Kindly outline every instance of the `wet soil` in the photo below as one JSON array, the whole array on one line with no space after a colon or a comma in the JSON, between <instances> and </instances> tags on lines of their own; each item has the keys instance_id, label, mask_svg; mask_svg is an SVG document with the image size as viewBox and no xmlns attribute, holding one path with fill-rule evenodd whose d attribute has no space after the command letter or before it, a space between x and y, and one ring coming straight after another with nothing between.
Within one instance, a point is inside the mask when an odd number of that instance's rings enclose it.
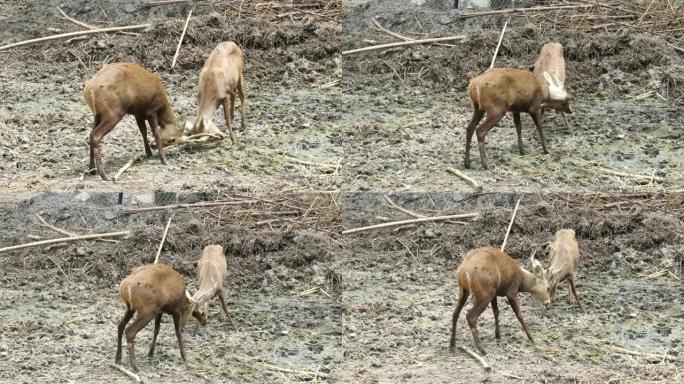
<instances>
[{"instance_id":1,"label":"wet soil","mask_svg":"<svg viewBox=\"0 0 684 384\"><path fill-rule=\"evenodd\" d=\"M136 348L142 378L148 382L330 382L343 357L340 325L338 253L341 247L339 236L332 229L339 226L339 221L317 213L314 208L307 216L318 219L318 229L311 227L250 226L219 220L205 212L176 210L160 261L171 265L183 274L191 293L197 289L195 263L206 244L221 243L226 251L229 273L226 289L229 313L233 323L220 321L218 303L210 303L208 325L193 337L194 321L183 332L188 363L181 361L170 317L164 317L159 336L156 355L151 359L146 356L152 332L151 324L137 335ZM19 204L0 208L1 245L60 236L35 224L34 214L39 213L49 222L71 231L81 233L128 230L132 233L115 243L101 242L73 243L57 248L32 248L0 255L3 271L0 293L0 354L4 362L0 382L24 383L37 382L131 382L128 378L111 367L116 349L116 326L124 311L118 292L118 283L135 267L153 261L159 241L170 212L123 215L124 209L146 205L142 196L126 195L122 204L117 204L117 194L64 193L36 196ZM276 369L315 372L319 374L281 372ZM224 207L223 215L240 208ZM318 291L301 294L312 287L320 287ZM197 198L190 196L181 201L192 202ZM128 366L127 353L124 349L124 365ZM302 196L301 202L311 202Z\"/></svg>"},{"instance_id":2,"label":"wet soil","mask_svg":"<svg viewBox=\"0 0 684 384\"><path fill-rule=\"evenodd\" d=\"M508 26L496 63L497 67L527 68L533 64L542 45L555 40L564 44L567 73L566 88L574 97L570 131L551 111L546 114L546 131L550 154L544 156L532 119L523 115L523 139L526 155L519 155L512 118L508 115L487 137L487 150L491 170L485 171L481 168L477 146L471 154L473 169L466 172L490 191L529 191L643 190L654 184L670 188L684 186L681 105L684 95L679 78L684 59L659 37L641 34L599 32L591 34L531 24L522 17L513 17ZM343 95L349 112L344 117L352 128L345 140L345 184L352 190L384 191L389 190L468 190L468 184L446 171L447 167L463 170L465 128L471 118L472 110L466 91L469 80L488 68L505 18L500 17L460 18L441 1L377 1L344 3L342 51L370 45L397 41L372 26L371 17L389 30L411 38L465 35L466 40L451 47L430 45L346 55L343 61ZM632 97L650 90L666 94L666 101L656 97L636 100ZM633 178L606 173L598 168L655 177Z\"/></svg>"},{"instance_id":3,"label":"wet soil","mask_svg":"<svg viewBox=\"0 0 684 384\"><path fill-rule=\"evenodd\" d=\"M95 2L71 0L67 1L44 1L6 2L0 4L0 40L9 43L48 34L47 28L55 28L63 32L77 31L79 27L58 18L56 5L78 20L98 26L112 26L151 23L152 27L135 36L118 34L100 35L70 42L58 41L18 48L0 53L3 102L0 106L0 187L7 192L38 191L46 192L78 189L104 191L148 191L156 189L191 191L239 186L246 190L279 191L334 190L340 187L339 171L342 154L340 127L341 105L339 86L320 87L340 77L339 45L340 23L334 18L309 17L279 18L275 22L252 2L238 10L226 4L203 3L154 7L146 7L136 0ZM233 40L245 50L246 60L247 128L236 134L240 142L233 146L228 139L217 143L169 148L168 166L161 165L157 153L150 159L139 160L116 183L103 181L98 177L84 174L88 166L88 136L94 120L81 95L83 84L106 62L133 61L159 74L166 87L175 113L193 118L195 114L198 76L206 58L218 42ZM111 178L132 156L144 156L142 141L133 117L127 116L103 141L102 147L106 171ZM175 69L169 67L189 9L193 14ZM215 115L216 124L225 131L225 120L221 108ZM241 125L238 113L234 125ZM332 2L331 7L340 7L339 2Z\"/></svg>"},{"instance_id":4,"label":"wet soil","mask_svg":"<svg viewBox=\"0 0 684 384\"><path fill-rule=\"evenodd\" d=\"M343 293L345 364L340 381L371 383L500 383L523 382L531 383L614 382L618 383L681 382L684 332L682 293L683 195L632 197L625 195L601 196L485 194L477 196L448 192L424 194L400 193L390 195L394 202L419 214L434 215L479 212L481 216L473 222L402 227L350 235L349 246L352 257L343 261ZM520 294L521 309L536 343L530 343L505 300L499 300L502 339L495 340L492 312L488 308L479 319L478 327L492 372L485 372L479 363L460 350L451 355L448 350L452 316L457 296L456 269L467 251L478 246L500 246L517 197L523 199L505 249L527 267L530 253L538 249L537 258L546 263L546 257L541 248L559 228L575 228L580 250L580 263L576 277L580 299L587 313L568 300L566 286L560 286L549 310L532 300L528 294ZM388 206L381 193L352 193L343 195L343 221L345 229L410 217ZM471 304L470 300L461 314L457 327L457 345L476 350L464 316ZM671 354L673 361L664 361L661 356L645 356L638 353Z\"/></svg>"}]
</instances>

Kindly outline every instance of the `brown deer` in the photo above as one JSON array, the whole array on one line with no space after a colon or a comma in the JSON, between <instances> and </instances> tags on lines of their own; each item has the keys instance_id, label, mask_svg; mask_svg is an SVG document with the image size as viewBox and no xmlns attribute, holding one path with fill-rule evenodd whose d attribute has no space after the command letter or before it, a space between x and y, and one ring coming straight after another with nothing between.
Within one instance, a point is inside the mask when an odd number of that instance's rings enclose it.
<instances>
[{"instance_id":1,"label":"brown deer","mask_svg":"<svg viewBox=\"0 0 684 384\"><path fill-rule=\"evenodd\" d=\"M575 231L572 229L561 229L556 232L553 242L549 243L549 254L550 256L548 265L546 269L546 274L550 296L554 296L556 290L557 284L568 281L568 297L571 301L573 296L575 300L582 311L586 313L578 298L577 292L574 281L574 273L576 272L579 260L579 251L577 242L575 238Z\"/></svg>"},{"instance_id":2,"label":"brown deer","mask_svg":"<svg viewBox=\"0 0 684 384\"><path fill-rule=\"evenodd\" d=\"M199 80L198 109L191 133L198 134L205 132L212 133L220 133L213 122L214 112L222 105L231 142L235 144L235 138L232 127L232 122L234 115L235 93L237 92L240 98L241 127L243 131L246 127L245 112L245 98L243 86L244 82L243 74L244 62L244 55L241 49L233 42L223 42L218 44L207 59L201 72Z\"/></svg>"},{"instance_id":3,"label":"brown deer","mask_svg":"<svg viewBox=\"0 0 684 384\"><path fill-rule=\"evenodd\" d=\"M90 134L90 172L94 173L96 169L102 179L108 180L103 168L100 150L100 142L122 119L127 114L134 115L142 137L146 155L149 159L152 155L147 136L147 128L144 121L149 122L162 163L166 165L166 158L162 148L182 137L185 122L183 118L177 119L168 101L167 94L159 77L134 63L115 63L105 65L90 79L85 84L83 95L87 104L95 116L93 129Z\"/></svg>"},{"instance_id":4,"label":"brown deer","mask_svg":"<svg viewBox=\"0 0 684 384\"><path fill-rule=\"evenodd\" d=\"M220 312L221 319L225 322L225 317L229 316L225 300L225 295L223 286L228 274L227 267L227 263L224 254L223 247L219 245L209 245L204 248L202 256L198 262L198 270L199 286L198 290L193 297L193 301L197 303L199 313L205 318L207 318L208 302L214 298L218 297L223 312ZM195 333L199 327L200 323L198 322Z\"/></svg>"},{"instance_id":5,"label":"brown deer","mask_svg":"<svg viewBox=\"0 0 684 384\"><path fill-rule=\"evenodd\" d=\"M148 354L149 358L153 356L157 337L160 327L162 314L166 313L172 316L182 359L186 361L181 331L193 315L202 325L206 324L206 316L202 316L198 310L195 302L187 291L183 277L170 266L163 264L149 264L138 267L120 283L120 294L125 307L125 313L118 326L117 348L115 362L120 365L122 356L122 336L125 330L131 368L138 373L134 349L134 341L137 333L147 325L151 320L155 319L153 338ZM126 326L135 313L135 321Z\"/></svg>"},{"instance_id":6,"label":"brown deer","mask_svg":"<svg viewBox=\"0 0 684 384\"><path fill-rule=\"evenodd\" d=\"M547 73L550 76L555 87L548 89L559 93L549 101L548 106L552 108L563 117L566 127L571 130L572 129L568 121L567 114L572 114L565 88L565 62L563 52L563 46L558 43L547 43L542 48L540 54L533 67L533 72L539 81L543 81ZM543 119L544 108L542 111L542 123Z\"/></svg>"},{"instance_id":7,"label":"brown deer","mask_svg":"<svg viewBox=\"0 0 684 384\"><path fill-rule=\"evenodd\" d=\"M473 108L473 115L466 129L465 168L470 168L470 147L473 134L477 133L478 145L483 169L488 169L485 147L485 138L487 134L504 116L508 112L512 112L517 134L519 153L524 156L522 140L522 129L520 113L528 113L532 117L540 136L544 154L548 153L547 144L541 120L541 110L550 105L562 105L562 102L572 99L563 91L558 89L550 75L545 73L541 82L534 74L528 71L506 68L490 69L471 80L468 89ZM486 113L486 117L482 124L477 125Z\"/></svg>"},{"instance_id":8,"label":"brown deer","mask_svg":"<svg viewBox=\"0 0 684 384\"><path fill-rule=\"evenodd\" d=\"M458 303L453 313L450 346L451 353L455 350L455 336L457 320L464 305L469 295L473 295L473 305L466 315L466 319L478 350L483 354L487 354L482 347L477 327L477 320L480 315L491 303L495 322L495 338L500 339L499 318L499 311L497 301L497 296L505 296L531 343L533 340L527 325L520 311L517 299L518 292L529 292L535 300L543 304L548 308L550 301L547 282L543 274L542 266L532 255L530 259L533 273L524 269L511 257L498 249L491 247L481 247L469 251L458 268L457 272L459 291Z\"/></svg>"}]
</instances>

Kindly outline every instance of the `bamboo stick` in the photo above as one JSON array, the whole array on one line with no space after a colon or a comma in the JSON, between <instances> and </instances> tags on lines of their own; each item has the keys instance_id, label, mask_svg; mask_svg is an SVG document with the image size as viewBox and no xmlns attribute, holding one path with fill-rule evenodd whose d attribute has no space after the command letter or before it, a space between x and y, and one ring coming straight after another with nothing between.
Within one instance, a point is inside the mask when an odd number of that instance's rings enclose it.
<instances>
[{"instance_id":1,"label":"bamboo stick","mask_svg":"<svg viewBox=\"0 0 684 384\"><path fill-rule=\"evenodd\" d=\"M346 55L376 50L395 47L405 46L419 44L424 44L444 41L463 40L467 37L463 35L459 35L457 36L443 37L439 38L435 38L416 40L412 40L386 44L378 45L345 51L342 52L342 55Z\"/></svg>"},{"instance_id":2,"label":"bamboo stick","mask_svg":"<svg viewBox=\"0 0 684 384\"><path fill-rule=\"evenodd\" d=\"M177 46L172 62L171 68L174 68L182 43L183 40L186 33L187 28L192 14L192 9L191 9L188 14L184 27Z\"/></svg>"},{"instance_id":3,"label":"bamboo stick","mask_svg":"<svg viewBox=\"0 0 684 384\"><path fill-rule=\"evenodd\" d=\"M398 221L379 224L356 228L348 230L343 231L342 234L348 234L355 233L377 229L399 226L409 224L421 223L430 222L452 220L452 219L469 218L477 217L480 213L469 213L467 214L427 217L421 218Z\"/></svg>"},{"instance_id":4,"label":"bamboo stick","mask_svg":"<svg viewBox=\"0 0 684 384\"><path fill-rule=\"evenodd\" d=\"M128 26L104 28L91 30L73 32L27 40L9 44L8 45L0 46L0 51L21 46L28 45L40 42L60 39L70 37L78 36L101 33L110 32L140 29L144 29L149 27L153 24L140 24L138 25L132 25Z\"/></svg>"},{"instance_id":5,"label":"bamboo stick","mask_svg":"<svg viewBox=\"0 0 684 384\"><path fill-rule=\"evenodd\" d=\"M106 237L112 237L125 236L129 234L129 231L122 231L118 232L115 232L98 234L94 234L70 237L61 238L45 240L22 244L8 247L0 248L0 253L21 249L39 246L43 245L82 240L89 240L98 239Z\"/></svg>"}]
</instances>

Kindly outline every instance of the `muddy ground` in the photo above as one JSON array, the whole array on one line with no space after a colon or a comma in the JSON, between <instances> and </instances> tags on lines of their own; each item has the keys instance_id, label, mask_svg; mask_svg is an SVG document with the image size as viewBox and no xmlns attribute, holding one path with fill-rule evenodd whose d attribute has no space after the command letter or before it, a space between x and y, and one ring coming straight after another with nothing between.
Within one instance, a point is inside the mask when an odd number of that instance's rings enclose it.
<instances>
[{"instance_id":1,"label":"muddy ground","mask_svg":"<svg viewBox=\"0 0 684 384\"><path fill-rule=\"evenodd\" d=\"M339 171L342 155L340 119L342 109L339 86L331 82L340 79L340 1L320 2L321 6L310 9L321 16L302 13L280 17L292 9L257 7L256 2L245 2L240 7L224 2L213 2L145 7L140 0L68 1L42 1L0 2L0 40L3 44L52 34L47 27L70 33L82 28L58 17L56 6L80 21L101 27L151 23L152 27L135 36L118 34L94 35L84 40L48 42L0 52L0 81L3 98L0 108L0 184L3 191L36 191L47 192L80 189L102 191L148 191L156 189L191 191L238 186L248 189L285 191L328 190L339 189L341 179ZM232 146L229 140L214 144L177 147L168 150L169 166L162 166L157 156L136 163L117 183L105 182L94 176L82 177L88 166L88 137L94 118L81 97L84 82L108 62L133 61L159 74L169 93L176 114L195 115L198 76L206 58L218 42L235 40L246 52L247 131L237 133L240 143ZM128 116L103 141L105 168L110 177L134 155L144 155L141 138L133 117ZM169 68L189 9L194 11L175 69ZM225 131L225 120L221 108L215 115L216 124Z\"/></svg>"},{"instance_id":2,"label":"muddy ground","mask_svg":"<svg viewBox=\"0 0 684 384\"><path fill-rule=\"evenodd\" d=\"M567 75L566 88L574 96L571 132L554 113L547 113L546 131L550 154L544 156L531 117L523 116L525 156L519 155L512 118L508 116L487 136L487 148L491 170L482 171L476 146L471 154L473 169L467 172L489 191L550 191L643 190L652 180L618 177L602 172L597 167L655 177L654 184L668 188L684 185L682 136L684 59L661 38L627 31L586 33L554 26L549 21L530 23L523 17L513 17L508 25L496 63L497 67L527 68L533 64L542 44L556 40L564 45ZM348 112L345 118L350 126L345 141L345 185L350 190L386 191L391 190L469 190L464 181L446 171L449 166L463 171L465 129L472 112L466 91L469 80L488 68L505 18L497 16L462 19L448 8L448 1L377 0L344 2L342 50L398 41L374 28L370 18L375 18L385 29L413 38L465 35L466 40L451 47L429 45L345 55L343 61L343 94ZM666 101L656 97L637 100L628 98L654 89L664 95Z\"/></svg>"},{"instance_id":3,"label":"muddy ground","mask_svg":"<svg viewBox=\"0 0 684 384\"><path fill-rule=\"evenodd\" d=\"M625 195L601 196L485 194L477 196L460 193L398 193L390 196L396 204L420 214L431 215L479 212L480 218L466 224L438 224L377 231L350 235L349 250L352 256L343 262L343 293L345 364L340 381L364 383L523 383L678 383L683 381L684 306L682 302L683 228L684 195L648 196L639 197ZM487 309L479 319L479 330L492 372L487 374L478 363L459 349L454 355L448 352L451 322L457 294L456 269L468 249L487 245L500 246L517 197L523 197L505 250L525 264L533 250L545 244L558 228L573 228L577 232L581 261L576 278L580 300L587 312L583 314L576 305L568 302L566 286L560 286L548 312L526 294L520 294L522 311L536 344L529 342L509 306L499 299L502 340L495 341L492 311ZM388 206L381 193L352 193L342 196L344 229L410 217ZM457 324L457 344L476 350L464 317L471 305L469 300ZM673 360L629 354L625 350L641 353L669 354ZM545 262L546 256L538 252L536 256Z\"/></svg>"},{"instance_id":4,"label":"muddy ground","mask_svg":"<svg viewBox=\"0 0 684 384\"><path fill-rule=\"evenodd\" d=\"M257 207L250 204L212 209L124 214L125 209L151 205L150 196L125 194L121 205L117 203L118 193L65 193L38 196L11 206L0 206L0 244L5 245L61 236L37 225L34 214L39 213L51 224L80 234L127 230L132 233L116 243L98 242L75 242L59 248L36 248L0 254L0 263L3 267L0 295L0 354L3 362L0 383L63 382L93 383L98 382L127 383L131 380L111 367L115 355L116 325L123 313L117 286L133 267L153 261L168 215L174 216L160 260L171 265L183 274L191 292L196 290L195 264L205 244L218 243L225 247L229 271L226 288L229 313L235 325L219 322L218 304L210 304L208 326L192 337L193 321L184 332L188 364L182 364L170 317L165 316L159 336L156 356L150 360L146 355L152 332L152 325L139 333L136 346L142 378L149 382L254 382L329 382L342 362L339 255L341 244L339 236L339 215L334 201L327 196L300 196L295 199L273 198L280 204L311 209L305 216L259 225L247 214L240 220L227 220ZM179 201L189 203L202 200L197 196L184 196ZM313 372L318 374L281 372L278 368ZM272 211L283 211L282 205L272 205ZM127 354L124 350L124 365L128 366ZM321 288L307 293L307 288Z\"/></svg>"}]
</instances>

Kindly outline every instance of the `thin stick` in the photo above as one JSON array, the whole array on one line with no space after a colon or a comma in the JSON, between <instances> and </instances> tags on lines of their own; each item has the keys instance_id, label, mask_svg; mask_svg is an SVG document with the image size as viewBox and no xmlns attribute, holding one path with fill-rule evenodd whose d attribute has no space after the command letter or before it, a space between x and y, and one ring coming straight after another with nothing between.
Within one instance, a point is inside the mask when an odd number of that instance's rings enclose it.
<instances>
[{"instance_id":1,"label":"thin stick","mask_svg":"<svg viewBox=\"0 0 684 384\"><path fill-rule=\"evenodd\" d=\"M343 231L342 234L348 234L355 233L377 229L400 226L402 225L420 223L430 222L443 221L462 218L470 218L477 217L480 213L470 213L468 214L428 217L413 219L391 222L361 227Z\"/></svg>"},{"instance_id":2,"label":"thin stick","mask_svg":"<svg viewBox=\"0 0 684 384\"><path fill-rule=\"evenodd\" d=\"M117 369L128 376L135 380L138 383L143 383L143 381L140 377L140 376L133 372L120 365L116 364L111 364L111 366Z\"/></svg>"},{"instance_id":3,"label":"thin stick","mask_svg":"<svg viewBox=\"0 0 684 384\"><path fill-rule=\"evenodd\" d=\"M384 197L387 202L394 208L410 216L417 218L423 218L427 216L419 214L399 206L392 201L386 193Z\"/></svg>"},{"instance_id":4,"label":"thin stick","mask_svg":"<svg viewBox=\"0 0 684 384\"><path fill-rule=\"evenodd\" d=\"M82 240L87 240L98 239L106 237L112 237L125 236L129 234L129 231L123 231L119 232L116 232L97 234L84 235L71 237L53 239L45 240L34 242L13 246L8 247L0 248L0 253L21 249L26 248L34 247L43 245Z\"/></svg>"},{"instance_id":5,"label":"thin stick","mask_svg":"<svg viewBox=\"0 0 684 384\"><path fill-rule=\"evenodd\" d=\"M154 1L148 2L143 4L143 6L148 7L163 5L175 4L180 3L188 3L192 0L162 0L160 1Z\"/></svg>"},{"instance_id":6,"label":"thin stick","mask_svg":"<svg viewBox=\"0 0 684 384\"><path fill-rule=\"evenodd\" d=\"M71 37L78 36L101 33L119 31L139 29L144 29L149 27L153 24L141 24L139 25L132 25L128 26L104 28L92 30L80 31L61 34L44 37L28 40L18 42L6 45L0 47L0 51L12 48L36 43L46 41L54 40Z\"/></svg>"},{"instance_id":7,"label":"thin stick","mask_svg":"<svg viewBox=\"0 0 684 384\"><path fill-rule=\"evenodd\" d=\"M57 11L60 13L63 18L75 24L88 29L93 30L98 29L98 27L93 26L72 18L65 13L60 7L56 7Z\"/></svg>"},{"instance_id":8,"label":"thin stick","mask_svg":"<svg viewBox=\"0 0 684 384\"><path fill-rule=\"evenodd\" d=\"M491 367L485 359L473 351L468 348L464 346L459 346L459 350L460 349L475 359L482 365L486 372L487 371L491 371Z\"/></svg>"},{"instance_id":9,"label":"thin stick","mask_svg":"<svg viewBox=\"0 0 684 384\"><path fill-rule=\"evenodd\" d=\"M507 19L502 29L499 40L497 45L489 68L493 68L500 48L507 26L508 22L508 20Z\"/></svg>"},{"instance_id":10,"label":"thin stick","mask_svg":"<svg viewBox=\"0 0 684 384\"><path fill-rule=\"evenodd\" d=\"M174 68L179 52L181 46L192 14L192 9L191 9L188 14L182 33L177 46L172 62L171 68Z\"/></svg>"},{"instance_id":11,"label":"thin stick","mask_svg":"<svg viewBox=\"0 0 684 384\"><path fill-rule=\"evenodd\" d=\"M164 231L163 236L159 245L158 251L156 255L154 263L158 263L159 258L169 229L173 216L171 216L168 220Z\"/></svg>"},{"instance_id":12,"label":"thin stick","mask_svg":"<svg viewBox=\"0 0 684 384\"><path fill-rule=\"evenodd\" d=\"M56 232L66 236L73 237L78 236L74 233L72 233L54 226L48 223L37 213L35 215L36 217L39 221L41 225Z\"/></svg>"},{"instance_id":13,"label":"thin stick","mask_svg":"<svg viewBox=\"0 0 684 384\"><path fill-rule=\"evenodd\" d=\"M129 161L117 172L113 178L113 181L117 181L122 174L136 162L139 158L140 157L136 155L136 156L131 157Z\"/></svg>"},{"instance_id":14,"label":"thin stick","mask_svg":"<svg viewBox=\"0 0 684 384\"><path fill-rule=\"evenodd\" d=\"M509 224L500 250L503 252L509 235L511 229L518 209L519 204L521 200L520 197L517 201L517 202L512 215L511 220Z\"/></svg>"},{"instance_id":15,"label":"thin stick","mask_svg":"<svg viewBox=\"0 0 684 384\"><path fill-rule=\"evenodd\" d=\"M388 48L405 46L419 44L424 44L444 41L463 40L467 37L463 35L456 36L415 40L405 41L393 43L378 45L345 51L342 52L342 55L354 54L357 53L376 50Z\"/></svg>"},{"instance_id":16,"label":"thin stick","mask_svg":"<svg viewBox=\"0 0 684 384\"><path fill-rule=\"evenodd\" d=\"M516 8L500 10L479 12L474 13L462 14L460 18L467 18L500 14L515 13L536 12L548 11L555 10L576 9L581 8L590 8L594 6L594 4L590 4L586 5L582 5L560 6L538 7L522 8Z\"/></svg>"},{"instance_id":17,"label":"thin stick","mask_svg":"<svg viewBox=\"0 0 684 384\"><path fill-rule=\"evenodd\" d=\"M160 206L128 209L124 210L124 214L128 214L144 212L156 211L169 209L188 208L199 208L208 207L229 205L250 204L258 203L260 200L244 200L242 201L229 201L221 202L205 203L183 204L179 204Z\"/></svg>"},{"instance_id":18,"label":"thin stick","mask_svg":"<svg viewBox=\"0 0 684 384\"><path fill-rule=\"evenodd\" d=\"M297 370L281 367L263 362L260 363L267 368L272 370L281 372L298 374L302 375L311 376L319 376L326 379L329 375L319 372L305 371L301 370Z\"/></svg>"},{"instance_id":19,"label":"thin stick","mask_svg":"<svg viewBox=\"0 0 684 384\"><path fill-rule=\"evenodd\" d=\"M481 192L483 187L472 178L468 176L464 173L456 169L452 168L447 168L446 171L455 175L461 178L473 187L477 192Z\"/></svg>"}]
</instances>

